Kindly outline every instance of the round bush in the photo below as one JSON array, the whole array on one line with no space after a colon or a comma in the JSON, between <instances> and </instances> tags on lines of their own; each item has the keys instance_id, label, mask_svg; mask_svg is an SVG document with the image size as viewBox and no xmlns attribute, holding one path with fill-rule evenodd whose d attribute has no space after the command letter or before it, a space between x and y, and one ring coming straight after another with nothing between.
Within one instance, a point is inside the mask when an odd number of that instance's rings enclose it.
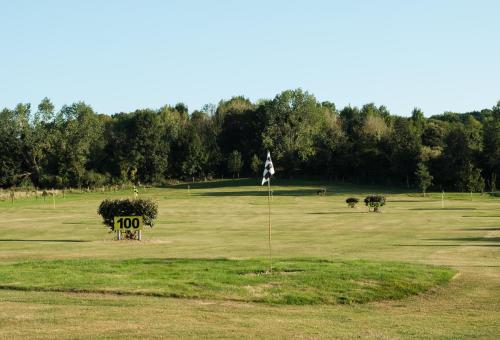
<instances>
[{"instance_id":1,"label":"round bush","mask_svg":"<svg viewBox=\"0 0 500 340\"><path fill-rule=\"evenodd\" d=\"M365 205L369 207L369 211L372 211L373 208L373 212L378 212L380 207L385 205L386 201L386 200L385 196L381 195L369 195L364 199Z\"/></svg>"},{"instance_id":2,"label":"round bush","mask_svg":"<svg viewBox=\"0 0 500 340\"><path fill-rule=\"evenodd\" d=\"M151 227L154 225L154 221L157 217L158 213L158 204L152 200L136 199L132 200L128 199L117 199L113 200L107 199L102 201L98 209L98 214L102 216L104 225L114 231L114 216L143 216L144 225ZM127 239L135 234L127 231Z\"/></svg>"},{"instance_id":3,"label":"round bush","mask_svg":"<svg viewBox=\"0 0 500 340\"><path fill-rule=\"evenodd\" d=\"M350 197L346 199L346 203L347 203L349 207L353 208L359 203L359 199L358 198Z\"/></svg>"}]
</instances>

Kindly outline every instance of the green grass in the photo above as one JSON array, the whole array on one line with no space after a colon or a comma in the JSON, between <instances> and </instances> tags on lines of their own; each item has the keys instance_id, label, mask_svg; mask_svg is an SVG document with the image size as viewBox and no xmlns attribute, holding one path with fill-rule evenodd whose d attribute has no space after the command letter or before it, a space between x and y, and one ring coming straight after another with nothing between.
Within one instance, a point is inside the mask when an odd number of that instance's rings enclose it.
<instances>
[{"instance_id":1,"label":"green grass","mask_svg":"<svg viewBox=\"0 0 500 340\"><path fill-rule=\"evenodd\" d=\"M436 285L448 282L454 273L452 270L431 266L390 262L359 261L330 261L310 259L281 260L274 263L272 273L266 271L269 265L268 261L258 260L197 259L136 259L123 261L109 260L75 260L33 261L0 266L1 289L69 292L110 293L126 295L139 295L186 298L196 298L269 303L278 304L331 304L362 303L386 299L397 299L423 292Z\"/></svg>"},{"instance_id":2,"label":"green grass","mask_svg":"<svg viewBox=\"0 0 500 340\"><path fill-rule=\"evenodd\" d=\"M439 269L448 266L458 273L452 280L417 294L404 297L376 299L366 303L336 304L327 303L291 304L248 302L250 295L238 295L236 300L202 297L186 299L133 294L148 285L154 291L165 289L139 279L138 287L121 287L105 283L105 289L131 290L133 295L31 290L49 278L49 270L8 275L18 275L18 281L5 278L6 271L0 271L0 284L24 287L30 290L0 289L0 338L16 339L37 338L104 338L109 339L178 337L183 338L415 338L465 339L476 338L496 339L500 329L500 198L476 194L446 193L445 209L441 209L441 193L432 193L425 197L417 193L377 186L367 187L328 182L273 181L273 256L277 263L299 258L328 260L333 265L350 264L349 274L354 275L355 264L372 264L384 271L384 264L407 263L408 270L414 267ZM0 268L28 267L30 263L94 263L81 281L97 291L96 287L85 282L94 276L95 263L120 263L117 268L128 263L174 259L193 263L225 258L228 263L267 262L267 204L266 189L259 186L259 179L190 184L189 194L186 185L141 190L140 197L159 201L159 218L155 227L144 231L142 242L114 241L96 213L97 206L105 198L133 197L131 191L77 194L56 198L56 210L51 201L28 199L0 202ZM344 201L351 196L361 198L370 193L386 193L388 201L380 214L370 213L361 205L355 209L348 208ZM327 187L327 197L317 197L315 189ZM69 280L79 270L67 269L62 275ZM121 281L112 275L114 283Z\"/></svg>"}]
</instances>

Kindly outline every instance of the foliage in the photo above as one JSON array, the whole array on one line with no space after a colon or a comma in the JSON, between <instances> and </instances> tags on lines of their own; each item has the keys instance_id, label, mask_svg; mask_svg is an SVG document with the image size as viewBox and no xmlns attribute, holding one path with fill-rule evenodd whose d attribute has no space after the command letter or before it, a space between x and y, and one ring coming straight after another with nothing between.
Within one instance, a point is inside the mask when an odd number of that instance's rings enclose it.
<instances>
[{"instance_id":1,"label":"foliage","mask_svg":"<svg viewBox=\"0 0 500 340\"><path fill-rule=\"evenodd\" d=\"M365 205L369 207L369 211L372 211L373 208L373 212L378 212L380 207L385 205L386 201L386 200L385 196L379 195L368 195L370 196L365 197L364 201Z\"/></svg>"},{"instance_id":2,"label":"foliage","mask_svg":"<svg viewBox=\"0 0 500 340\"><path fill-rule=\"evenodd\" d=\"M114 229L114 216L143 216L144 225L151 227L154 225L154 221L157 217L158 213L158 204L152 200L138 199L131 200L129 199L117 199L113 200L109 199L105 199L99 206L97 211L99 215L101 215L103 219L103 224L113 231Z\"/></svg>"},{"instance_id":3,"label":"foliage","mask_svg":"<svg viewBox=\"0 0 500 340\"><path fill-rule=\"evenodd\" d=\"M307 92L298 89L293 91L285 91L275 97L266 107L266 120L268 123L262 135L264 148L273 151L274 160L284 165L288 172L294 172L300 169L302 162L306 161L315 154L314 144L315 140L314 136L317 135L324 120L324 111L317 104L315 97Z\"/></svg>"},{"instance_id":4,"label":"foliage","mask_svg":"<svg viewBox=\"0 0 500 340\"><path fill-rule=\"evenodd\" d=\"M475 192L483 192L485 187L485 183L484 179L481 175L481 170L473 166L473 164L469 162L465 166L461 171L459 186L460 191Z\"/></svg>"},{"instance_id":5,"label":"foliage","mask_svg":"<svg viewBox=\"0 0 500 340\"><path fill-rule=\"evenodd\" d=\"M359 199L358 198L350 197L346 199L346 203L347 203L349 207L353 208L359 203Z\"/></svg>"},{"instance_id":6,"label":"foliage","mask_svg":"<svg viewBox=\"0 0 500 340\"><path fill-rule=\"evenodd\" d=\"M264 163L262 162L256 154L254 154L251 159L251 169L253 174L257 176L258 176Z\"/></svg>"},{"instance_id":7,"label":"foliage","mask_svg":"<svg viewBox=\"0 0 500 340\"><path fill-rule=\"evenodd\" d=\"M243 163L240 152L236 150L235 150L229 155L228 162L228 167L234 178L236 173L238 178L240 177L240 173L242 166L243 168Z\"/></svg>"},{"instance_id":8,"label":"foliage","mask_svg":"<svg viewBox=\"0 0 500 340\"><path fill-rule=\"evenodd\" d=\"M429 173L427 166L423 163L418 163L417 167L417 171L415 173L417 181L419 187L422 191L424 196L425 196L427 188L432 185L433 176Z\"/></svg>"},{"instance_id":9,"label":"foliage","mask_svg":"<svg viewBox=\"0 0 500 340\"><path fill-rule=\"evenodd\" d=\"M360 107L349 106L339 109L330 101L319 102L312 94L300 89L282 91L272 99L253 102L242 96L220 101L218 105L207 105L190 113L186 105L179 103L174 106L165 105L157 109L143 109L109 115L96 113L90 106L82 102L65 105L57 112L49 98L44 98L35 109L29 102L0 110L0 187L20 186L22 182L45 188L57 188L129 183L160 183L172 179L192 180L219 177L229 172L235 175L258 175L262 165L259 156L270 150L280 177L311 177L363 183L418 187L429 186L428 176L418 163L424 163L434 185L447 190L482 190L482 178L487 178L489 188L496 188L497 180L494 174L500 172L500 102L490 109L464 113L447 112L428 118L416 107L409 117L393 115L383 105L367 104ZM233 153L236 149L239 153L239 160Z\"/></svg>"}]
</instances>

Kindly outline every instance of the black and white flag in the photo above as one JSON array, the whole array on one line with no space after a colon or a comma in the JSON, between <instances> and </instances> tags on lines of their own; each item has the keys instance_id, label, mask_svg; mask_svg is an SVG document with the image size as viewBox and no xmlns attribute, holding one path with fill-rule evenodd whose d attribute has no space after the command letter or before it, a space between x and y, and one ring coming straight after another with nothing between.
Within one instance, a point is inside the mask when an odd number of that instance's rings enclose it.
<instances>
[{"instance_id":1,"label":"black and white flag","mask_svg":"<svg viewBox=\"0 0 500 340\"><path fill-rule=\"evenodd\" d=\"M270 152L268 151L264 169L262 183L261 185L263 185L268 181L269 181L272 175L274 175L275 172L271 158Z\"/></svg>"}]
</instances>

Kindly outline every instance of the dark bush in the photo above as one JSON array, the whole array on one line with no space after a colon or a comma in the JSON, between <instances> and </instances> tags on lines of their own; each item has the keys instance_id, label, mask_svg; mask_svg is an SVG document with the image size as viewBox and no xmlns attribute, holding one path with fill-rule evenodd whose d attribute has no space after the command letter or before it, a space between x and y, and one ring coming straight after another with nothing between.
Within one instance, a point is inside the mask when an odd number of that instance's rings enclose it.
<instances>
[{"instance_id":1,"label":"dark bush","mask_svg":"<svg viewBox=\"0 0 500 340\"><path fill-rule=\"evenodd\" d=\"M379 211L379 207L384 206L386 202L386 200L385 196L379 195L369 195L364 199L365 205L369 207L369 211L370 211L377 212Z\"/></svg>"},{"instance_id":2,"label":"dark bush","mask_svg":"<svg viewBox=\"0 0 500 340\"><path fill-rule=\"evenodd\" d=\"M144 225L152 227L158 214L158 204L152 200L136 199L132 200L128 199L119 199L113 200L107 199L100 203L97 213L103 217L103 224L110 228L113 232L114 228L114 216L143 216Z\"/></svg>"},{"instance_id":3,"label":"dark bush","mask_svg":"<svg viewBox=\"0 0 500 340\"><path fill-rule=\"evenodd\" d=\"M346 199L346 203L347 203L349 207L353 208L359 203L359 199L358 198L350 197Z\"/></svg>"}]
</instances>

